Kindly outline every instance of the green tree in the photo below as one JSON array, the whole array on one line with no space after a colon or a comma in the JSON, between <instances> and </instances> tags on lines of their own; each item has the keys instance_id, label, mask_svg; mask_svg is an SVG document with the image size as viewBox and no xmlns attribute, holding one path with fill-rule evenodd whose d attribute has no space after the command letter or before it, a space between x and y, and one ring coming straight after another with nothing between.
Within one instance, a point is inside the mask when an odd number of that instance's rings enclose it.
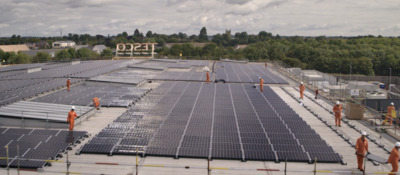
<instances>
[{"instance_id":1,"label":"green tree","mask_svg":"<svg viewBox=\"0 0 400 175\"><path fill-rule=\"evenodd\" d=\"M108 48L104 49L101 53L101 56L104 57L113 57L114 56L112 50L113 49Z\"/></svg>"},{"instance_id":2,"label":"green tree","mask_svg":"<svg viewBox=\"0 0 400 175\"><path fill-rule=\"evenodd\" d=\"M124 32L122 32L121 36L125 38L128 38L128 34L125 30Z\"/></svg>"},{"instance_id":3,"label":"green tree","mask_svg":"<svg viewBox=\"0 0 400 175\"><path fill-rule=\"evenodd\" d=\"M140 33L138 29L135 29L134 32L133 36L138 38L143 37L143 34L141 32Z\"/></svg>"},{"instance_id":4,"label":"green tree","mask_svg":"<svg viewBox=\"0 0 400 175\"><path fill-rule=\"evenodd\" d=\"M367 75L374 75L373 65L371 59L369 58L363 57L361 57L354 60L354 69L356 72L357 73ZM391 66L393 66L397 65L395 64Z\"/></svg>"},{"instance_id":5,"label":"green tree","mask_svg":"<svg viewBox=\"0 0 400 175\"><path fill-rule=\"evenodd\" d=\"M175 56L179 56L182 51L181 45L177 44L173 44L169 50L169 55Z\"/></svg>"},{"instance_id":6,"label":"green tree","mask_svg":"<svg viewBox=\"0 0 400 175\"><path fill-rule=\"evenodd\" d=\"M259 40L264 41L266 41L272 38L273 37L272 34L265 31L260 31L258 35Z\"/></svg>"},{"instance_id":7,"label":"green tree","mask_svg":"<svg viewBox=\"0 0 400 175\"><path fill-rule=\"evenodd\" d=\"M76 49L74 48L68 48L68 53L69 51L70 58L77 58Z\"/></svg>"},{"instance_id":8,"label":"green tree","mask_svg":"<svg viewBox=\"0 0 400 175\"><path fill-rule=\"evenodd\" d=\"M200 31L199 37L199 41L202 42L204 42L208 41L207 31L206 27L203 27Z\"/></svg>"},{"instance_id":9,"label":"green tree","mask_svg":"<svg viewBox=\"0 0 400 175\"><path fill-rule=\"evenodd\" d=\"M214 55L214 52L215 54L218 48L218 46L214 43L209 43L205 45L202 50L202 56L208 58L212 57L213 56L217 56L219 55Z\"/></svg>"},{"instance_id":10,"label":"green tree","mask_svg":"<svg viewBox=\"0 0 400 175\"><path fill-rule=\"evenodd\" d=\"M15 57L18 55L14 52L5 52L5 57L6 63L11 64L19 64L15 62Z\"/></svg>"},{"instance_id":11,"label":"green tree","mask_svg":"<svg viewBox=\"0 0 400 175\"><path fill-rule=\"evenodd\" d=\"M42 63L51 61L51 56L46 52L36 52L38 53L34 56L32 61L35 63Z\"/></svg>"},{"instance_id":12,"label":"green tree","mask_svg":"<svg viewBox=\"0 0 400 175\"><path fill-rule=\"evenodd\" d=\"M149 38L153 37L153 35L152 31L149 31L146 33L146 37Z\"/></svg>"},{"instance_id":13,"label":"green tree","mask_svg":"<svg viewBox=\"0 0 400 175\"><path fill-rule=\"evenodd\" d=\"M16 53L18 54L12 54L12 56L10 58L10 62L12 62L12 64L26 64L31 63L31 59L30 56L24 53L20 52Z\"/></svg>"},{"instance_id":14,"label":"green tree","mask_svg":"<svg viewBox=\"0 0 400 175\"><path fill-rule=\"evenodd\" d=\"M189 43L186 43L181 45L182 55L185 56L196 56L194 53L194 47L193 45Z\"/></svg>"},{"instance_id":15,"label":"green tree","mask_svg":"<svg viewBox=\"0 0 400 175\"><path fill-rule=\"evenodd\" d=\"M282 61L292 67L298 67L303 69L306 68L307 65L298 59L297 58L285 57Z\"/></svg>"},{"instance_id":16,"label":"green tree","mask_svg":"<svg viewBox=\"0 0 400 175\"><path fill-rule=\"evenodd\" d=\"M86 60L92 57L92 53L91 53L92 51L87 48L81 48L77 50L77 58L80 58L82 60Z\"/></svg>"},{"instance_id":17,"label":"green tree","mask_svg":"<svg viewBox=\"0 0 400 175\"><path fill-rule=\"evenodd\" d=\"M65 49L62 50L57 52L55 56L55 59L58 61L67 61L71 60L71 56L69 52Z\"/></svg>"},{"instance_id":18,"label":"green tree","mask_svg":"<svg viewBox=\"0 0 400 175\"><path fill-rule=\"evenodd\" d=\"M0 65L1 64L5 64L5 62L3 63L3 60L7 61L6 60L6 54L1 48L0 51L0 63L1 61Z\"/></svg>"}]
</instances>

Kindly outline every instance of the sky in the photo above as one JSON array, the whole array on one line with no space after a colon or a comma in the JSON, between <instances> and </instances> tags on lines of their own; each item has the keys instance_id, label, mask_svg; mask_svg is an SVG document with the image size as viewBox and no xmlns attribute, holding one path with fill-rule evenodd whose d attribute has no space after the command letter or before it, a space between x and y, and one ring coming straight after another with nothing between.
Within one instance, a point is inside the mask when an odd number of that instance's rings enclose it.
<instances>
[{"instance_id":1,"label":"sky","mask_svg":"<svg viewBox=\"0 0 400 175\"><path fill-rule=\"evenodd\" d=\"M165 34L182 33L198 35L202 27L206 27L208 35L213 35L219 33L225 33L225 29L230 29L233 33L245 31L249 34L257 34L261 31L269 32L274 35L278 34L282 36L322 36L354 36L365 35L400 36L400 0L0 0L0 37L9 37L14 34L24 36L58 36L70 33L76 34L105 35L116 35L125 31L131 36L136 28L145 35L150 30L154 33Z\"/></svg>"}]
</instances>

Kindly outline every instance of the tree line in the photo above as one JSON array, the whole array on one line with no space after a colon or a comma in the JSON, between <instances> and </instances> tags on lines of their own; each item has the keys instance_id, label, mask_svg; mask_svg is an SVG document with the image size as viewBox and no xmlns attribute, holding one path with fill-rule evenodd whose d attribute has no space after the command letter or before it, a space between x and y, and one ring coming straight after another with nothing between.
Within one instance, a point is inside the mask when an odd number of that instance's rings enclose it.
<instances>
[{"instance_id":1,"label":"tree line","mask_svg":"<svg viewBox=\"0 0 400 175\"><path fill-rule=\"evenodd\" d=\"M329 37L321 36L315 37L287 36L272 35L271 33L265 31L261 31L257 34L249 34L246 32L239 32L232 34L228 31L211 36L207 35L207 30L204 26L200 31L198 35L188 35L181 32L169 35L154 33L149 30L145 35L136 28L130 36L127 32L123 32L114 36L108 36L98 35L92 36L88 34L71 34L61 37L48 37L38 38L14 36L7 38L0 38L0 44L18 44L42 40L51 43L58 40L70 40L74 41L78 44L86 44L90 45L103 44L110 48L115 48L117 43L154 42L159 44L156 50L158 57L179 57L182 53L182 57L188 59L218 59L222 58L237 59L246 59L250 61L281 61L292 67L299 67L305 69L314 69L328 73L342 73L346 74L351 73L370 75L388 75L391 67L393 75L400 75L400 37L367 36L347 37ZM67 60L73 58L87 58L113 55L110 49L100 55L77 50L67 49L57 53L54 59L59 60ZM44 53L41 53L32 59L32 62L39 61L50 60ZM16 60L26 60L23 54L18 53L11 57ZM203 47L196 46L195 42L204 43ZM171 47L167 47L165 43L175 43ZM237 45L245 45L244 48L237 49ZM10 54L0 52L0 58L5 58L1 54Z\"/></svg>"},{"instance_id":2,"label":"tree line","mask_svg":"<svg viewBox=\"0 0 400 175\"><path fill-rule=\"evenodd\" d=\"M108 48L104 50L99 54L87 48L82 48L78 49L72 48L67 48L69 49L64 49L56 52L53 58L49 53L45 52L37 52L35 56L31 57L31 56L21 51L17 53L13 52L5 52L0 49L0 59L5 62L3 63L10 64L21 64L38 63L55 62L66 61L70 61L75 59L84 60L90 60L97 59L110 58L113 56L112 49Z\"/></svg>"}]
</instances>

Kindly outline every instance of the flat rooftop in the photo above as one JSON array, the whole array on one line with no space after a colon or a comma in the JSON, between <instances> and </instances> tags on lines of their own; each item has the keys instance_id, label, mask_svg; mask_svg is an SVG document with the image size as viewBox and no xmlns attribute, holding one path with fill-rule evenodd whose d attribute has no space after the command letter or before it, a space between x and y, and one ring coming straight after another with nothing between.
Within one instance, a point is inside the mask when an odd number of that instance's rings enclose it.
<instances>
[{"instance_id":1,"label":"flat rooftop","mask_svg":"<svg viewBox=\"0 0 400 175\"><path fill-rule=\"evenodd\" d=\"M145 80L140 85L129 84L130 80L126 80L130 87L149 90L138 99L129 105L104 107L74 127L74 131L86 131L89 136L73 144L57 160L51 162L51 166L20 172L20 175L58 174L67 172L67 157L70 164L68 171L72 174L109 174L116 175L141 174L145 175L156 174L206 174L210 170L210 174L284 174L285 169L289 174L311 174L316 166L319 172L331 174L362 174L357 168L354 144L361 131L368 132L369 151L375 155L387 159L396 139L387 137L373 130L367 122L343 119L342 127L335 127L334 117L331 113L332 103L322 98L315 100L312 91L306 91L304 100L299 101L298 83L276 71L271 65L266 69L263 64L222 62L202 61L190 61L168 60L168 65L163 61L144 61L126 63L122 66L114 65L106 70L94 72L87 72L81 67L76 71L85 76L79 76L81 80L71 87L71 92L77 91L86 92L82 84L98 76L112 76L119 75L118 70L128 78L130 72L143 71L150 72L151 76L133 73L135 78ZM52 85L50 91L44 86L37 89L46 90L36 97L32 96L23 98L15 97L17 102L44 99L48 96L57 99L69 96L64 85ZM366 173L389 172L392 166L374 161L366 161ZM0 95L10 90L15 91L25 88L24 77L33 77L19 73L12 74L8 70L6 78L17 81L21 88L0 90ZM211 74L212 83L205 83L205 72L195 71L206 65L211 68L216 65ZM333 155L338 155L340 161L326 161L333 156L320 156L327 149L331 149ZM50 79L59 79L75 72L71 70L55 77L42 73L36 77L42 76ZM107 88L119 87L121 82L107 81L98 84L98 87L107 84ZM90 153L82 153L83 148L92 143L94 151ZM259 76L266 80L261 94L258 83ZM22 128L5 125L0 119L0 128ZM123 96L113 95L106 91L114 101ZM11 168L9 172L13 175L19 174L16 168ZM216 156L212 150L216 150L226 156ZM117 149L125 151L125 154L114 154ZM160 154L154 154L154 148L160 148ZM322 145L325 149L318 149L312 145ZM8 170L1 168L0 174L6 174ZM108 148L113 145L107 153L99 153ZM107 63L95 63L100 68ZM193 71L178 71L175 69L189 69ZM221 82L215 83L216 79L223 79L225 83ZM68 104L73 105L74 101L69 99ZM250 152L256 158L249 159ZM29 128L53 130L49 128ZM231 150L241 150L238 154ZM54 100L54 104L59 104L58 100ZM67 125L61 131L68 130ZM0 157L4 156L0 150ZM137 95L131 98L137 99ZM316 155L321 159L315 159ZM284 159L288 159L287 165ZM25 81L30 84L36 83Z\"/></svg>"}]
</instances>

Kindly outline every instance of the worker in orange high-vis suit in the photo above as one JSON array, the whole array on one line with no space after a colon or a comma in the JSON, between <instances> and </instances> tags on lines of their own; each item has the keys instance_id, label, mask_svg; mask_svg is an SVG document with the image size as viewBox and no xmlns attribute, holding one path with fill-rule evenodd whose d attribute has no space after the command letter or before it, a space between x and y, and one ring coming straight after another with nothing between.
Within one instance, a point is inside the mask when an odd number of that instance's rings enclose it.
<instances>
[{"instance_id":1,"label":"worker in orange high-vis suit","mask_svg":"<svg viewBox=\"0 0 400 175\"><path fill-rule=\"evenodd\" d=\"M94 106L98 111L99 109L99 98L95 97L94 96L93 101Z\"/></svg>"},{"instance_id":2,"label":"worker in orange high-vis suit","mask_svg":"<svg viewBox=\"0 0 400 175\"><path fill-rule=\"evenodd\" d=\"M341 127L341 114L343 109L342 106L339 101L337 101L335 107L334 105L333 110L335 117L335 125Z\"/></svg>"},{"instance_id":3,"label":"worker in orange high-vis suit","mask_svg":"<svg viewBox=\"0 0 400 175\"><path fill-rule=\"evenodd\" d=\"M367 134L364 130L361 137L357 139L355 148L356 150L357 160L358 164L358 168L360 171L364 171L363 164L363 160L365 156L368 151L368 142L366 138L365 138Z\"/></svg>"},{"instance_id":4,"label":"worker in orange high-vis suit","mask_svg":"<svg viewBox=\"0 0 400 175\"><path fill-rule=\"evenodd\" d=\"M304 84L303 83L302 81L300 87L299 85L300 95L300 99L303 99L303 95L305 88Z\"/></svg>"},{"instance_id":5,"label":"worker in orange high-vis suit","mask_svg":"<svg viewBox=\"0 0 400 175\"><path fill-rule=\"evenodd\" d=\"M387 107L387 112L385 120L382 122L382 126L386 124L385 123L389 120L389 126L393 125L392 124L392 123L394 116L393 117L392 112L396 112L395 111L394 103L392 101L390 105L390 106Z\"/></svg>"},{"instance_id":6,"label":"worker in orange high-vis suit","mask_svg":"<svg viewBox=\"0 0 400 175\"><path fill-rule=\"evenodd\" d=\"M264 80L260 77L259 76L260 82L260 91L263 92L263 88Z\"/></svg>"},{"instance_id":7,"label":"worker in orange high-vis suit","mask_svg":"<svg viewBox=\"0 0 400 175\"><path fill-rule=\"evenodd\" d=\"M75 110L74 112L75 108L76 107L72 106L70 112L68 114L67 123L69 123L69 131L73 131L74 126L74 122L75 118L79 118L75 112Z\"/></svg>"},{"instance_id":8,"label":"worker in orange high-vis suit","mask_svg":"<svg viewBox=\"0 0 400 175\"><path fill-rule=\"evenodd\" d=\"M67 91L70 91L70 78L68 78L67 81Z\"/></svg>"},{"instance_id":9,"label":"worker in orange high-vis suit","mask_svg":"<svg viewBox=\"0 0 400 175\"><path fill-rule=\"evenodd\" d=\"M396 142L395 145L395 147L393 148L387 161L389 163L392 165L392 169L391 172L393 172L394 175L397 171L398 173L399 164L398 166L399 162L399 158L400 158L399 154L400 142ZM393 173L388 174L390 175Z\"/></svg>"},{"instance_id":10,"label":"worker in orange high-vis suit","mask_svg":"<svg viewBox=\"0 0 400 175\"><path fill-rule=\"evenodd\" d=\"M210 75L208 70L207 69L206 76L206 82L209 83L210 81Z\"/></svg>"}]
</instances>

